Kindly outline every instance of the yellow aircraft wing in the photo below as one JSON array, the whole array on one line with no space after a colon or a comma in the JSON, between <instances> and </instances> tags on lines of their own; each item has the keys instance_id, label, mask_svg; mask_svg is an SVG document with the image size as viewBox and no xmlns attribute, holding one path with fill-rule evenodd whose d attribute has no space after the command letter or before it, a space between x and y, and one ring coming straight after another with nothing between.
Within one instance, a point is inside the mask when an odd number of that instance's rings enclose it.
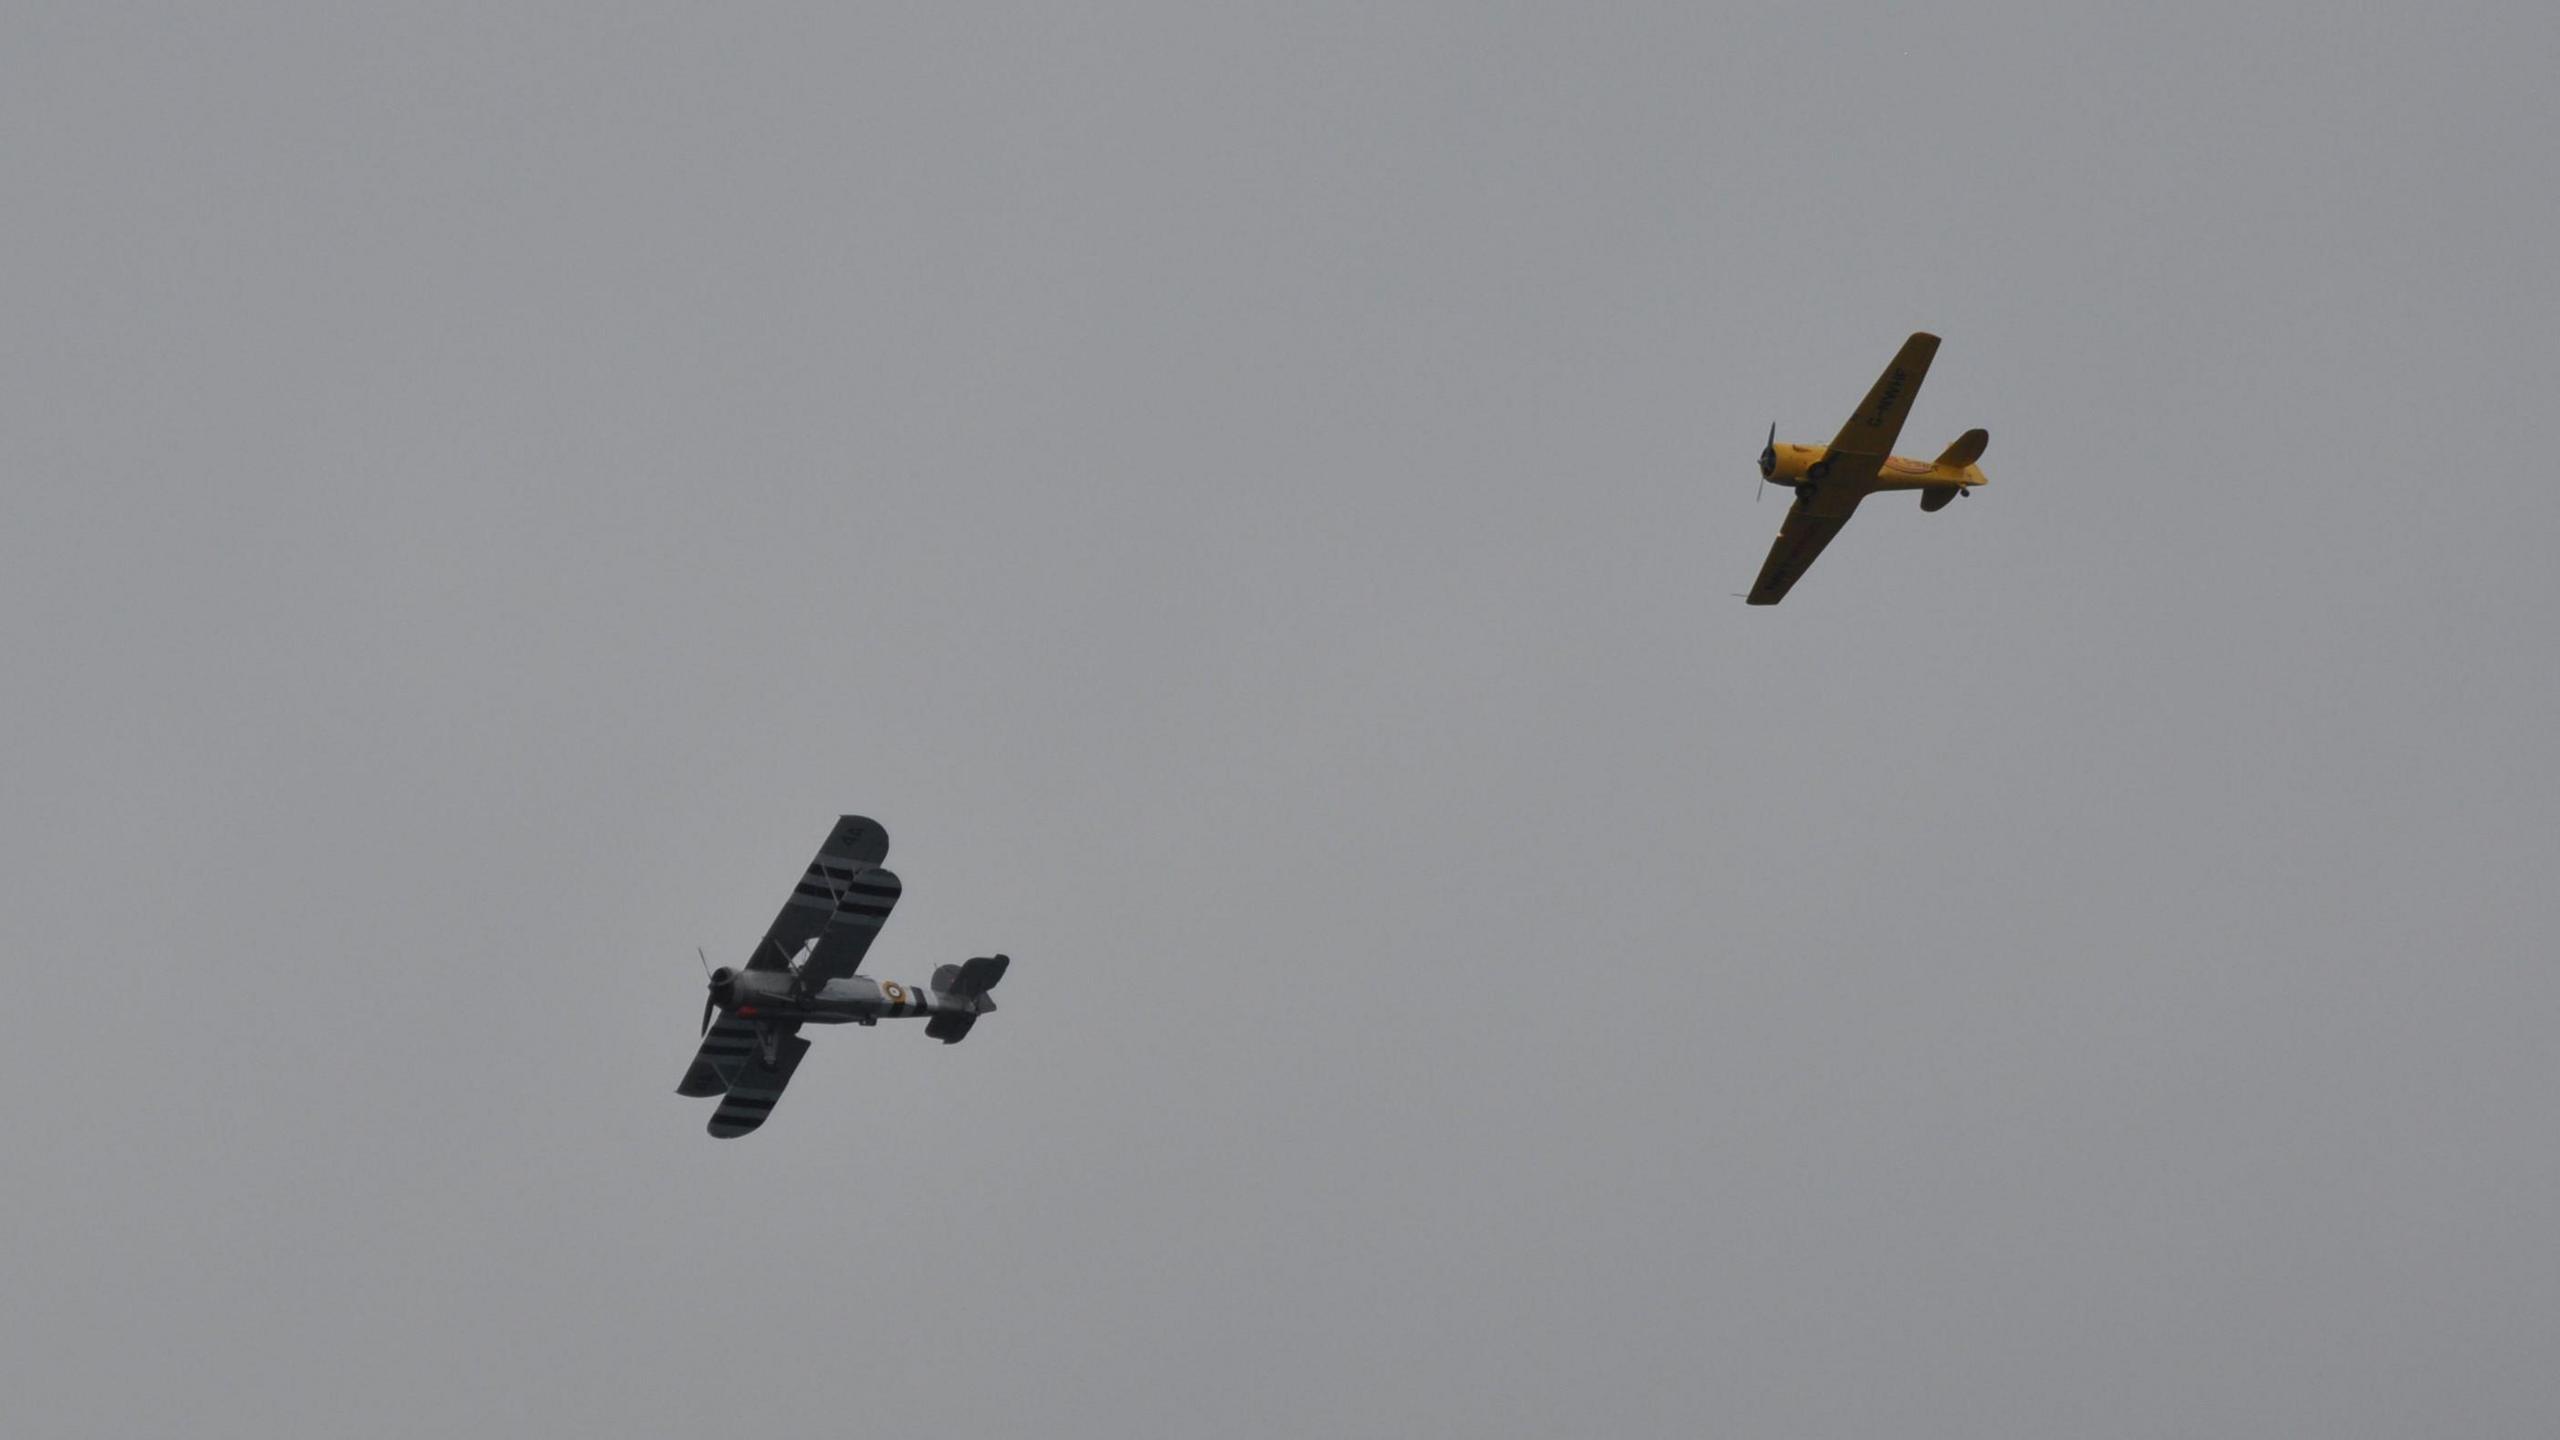
<instances>
[{"instance_id":1,"label":"yellow aircraft wing","mask_svg":"<svg viewBox=\"0 0 2560 1440\"><path fill-rule=\"evenodd\" d=\"M1805 484L1790 511L1747 600L1751 605L1776 605L1849 519L1885 464L1940 343L1935 334L1912 333L1820 459L1805 471Z\"/></svg>"},{"instance_id":2,"label":"yellow aircraft wing","mask_svg":"<svg viewBox=\"0 0 2560 1440\"><path fill-rule=\"evenodd\" d=\"M1910 336L1830 446L1824 462L1834 470L1854 469L1864 472L1842 478L1869 479L1889 456L1940 342L1937 336L1922 332Z\"/></svg>"},{"instance_id":3,"label":"yellow aircraft wing","mask_svg":"<svg viewBox=\"0 0 2560 1440\"><path fill-rule=\"evenodd\" d=\"M1853 514L1862 494L1848 493L1835 497L1817 493L1811 503L1800 496L1791 507L1746 602L1752 605L1777 604Z\"/></svg>"}]
</instances>

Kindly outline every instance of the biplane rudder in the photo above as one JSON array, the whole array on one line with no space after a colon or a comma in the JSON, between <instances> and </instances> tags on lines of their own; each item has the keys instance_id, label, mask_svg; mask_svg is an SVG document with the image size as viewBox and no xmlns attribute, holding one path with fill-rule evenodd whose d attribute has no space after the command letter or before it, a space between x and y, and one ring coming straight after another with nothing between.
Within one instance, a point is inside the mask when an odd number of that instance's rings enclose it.
<instances>
[{"instance_id":1,"label":"biplane rudder","mask_svg":"<svg viewBox=\"0 0 2560 1440\"><path fill-rule=\"evenodd\" d=\"M998 1008L990 992L1003 977L1010 964L1009 955L976 957L960 965L939 967L935 973L934 990L966 1005L967 1009L957 1009L934 1015L925 1028L928 1035L949 1045L964 1039L979 1017Z\"/></svg>"}]
</instances>

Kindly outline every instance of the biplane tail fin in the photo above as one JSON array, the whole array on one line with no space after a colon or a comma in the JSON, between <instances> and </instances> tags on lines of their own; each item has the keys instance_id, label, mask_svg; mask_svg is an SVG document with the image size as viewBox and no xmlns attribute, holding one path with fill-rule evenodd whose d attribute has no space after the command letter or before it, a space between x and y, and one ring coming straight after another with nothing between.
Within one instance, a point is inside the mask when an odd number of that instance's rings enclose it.
<instances>
[{"instance_id":1,"label":"biplane tail fin","mask_svg":"<svg viewBox=\"0 0 2560 1440\"><path fill-rule=\"evenodd\" d=\"M960 965L939 967L934 975L934 990L970 1006L966 1009L935 1014L927 1024L926 1034L947 1044L955 1044L965 1037L980 1016L998 1008L989 993L1003 977L1010 964L1009 956L1001 955L974 958Z\"/></svg>"},{"instance_id":2,"label":"biplane tail fin","mask_svg":"<svg viewBox=\"0 0 2560 1440\"><path fill-rule=\"evenodd\" d=\"M1010 964L1009 956L999 955L974 958L957 967L953 982L949 988L949 993L974 999L986 996L1004 976Z\"/></svg>"}]
</instances>

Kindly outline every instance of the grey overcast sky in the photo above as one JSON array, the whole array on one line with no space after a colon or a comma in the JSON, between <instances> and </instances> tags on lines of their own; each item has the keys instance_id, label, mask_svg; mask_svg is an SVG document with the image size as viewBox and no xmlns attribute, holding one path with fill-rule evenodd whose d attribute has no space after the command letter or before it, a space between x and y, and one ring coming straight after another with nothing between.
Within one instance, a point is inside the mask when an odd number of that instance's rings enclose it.
<instances>
[{"instance_id":1,"label":"grey overcast sky","mask_svg":"<svg viewBox=\"0 0 2560 1440\"><path fill-rule=\"evenodd\" d=\"M2547 1435L2560 1428L2560 1012L2551 378L2560 372L2560 11L2543 4L1296 4L11 6L0 52L1 914L16 1027L0 1058L0 1386L10 1436ZM998 947L1017 957L1000 1014L949 1050L910 1027L827 1031L764 1132L724 1144L677 1095L702 994L693 948L741 959L836 814L882 819L908 891L869 968L893 979ZM1910 330L1946 337L1903 449L1988 426L1990 487L1945 513L1874 502L1779 609L1740 604L1784 508L1752 493L1763 434L1826 439Z\"/></svg>"}]
</instances>

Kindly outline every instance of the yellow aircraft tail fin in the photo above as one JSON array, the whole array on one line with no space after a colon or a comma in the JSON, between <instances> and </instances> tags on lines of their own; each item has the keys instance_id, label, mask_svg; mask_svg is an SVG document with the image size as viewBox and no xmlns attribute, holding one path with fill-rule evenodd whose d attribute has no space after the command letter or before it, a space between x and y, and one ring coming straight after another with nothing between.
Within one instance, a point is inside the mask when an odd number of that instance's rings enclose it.
<instances>
[{"instance_id":1,"label":"yellow aircraft tail fin","mask_svg":"<svg viewBox=\"0 0 2560 1440\"><path fill-rule=\"evenodd\" d=\"M1975 463L1986 450L1989 437L1986 429L1976 428L1967 431L1942 452L1935 463L1939 468L1960 470Z\"/></svg>"}]
</instances>

